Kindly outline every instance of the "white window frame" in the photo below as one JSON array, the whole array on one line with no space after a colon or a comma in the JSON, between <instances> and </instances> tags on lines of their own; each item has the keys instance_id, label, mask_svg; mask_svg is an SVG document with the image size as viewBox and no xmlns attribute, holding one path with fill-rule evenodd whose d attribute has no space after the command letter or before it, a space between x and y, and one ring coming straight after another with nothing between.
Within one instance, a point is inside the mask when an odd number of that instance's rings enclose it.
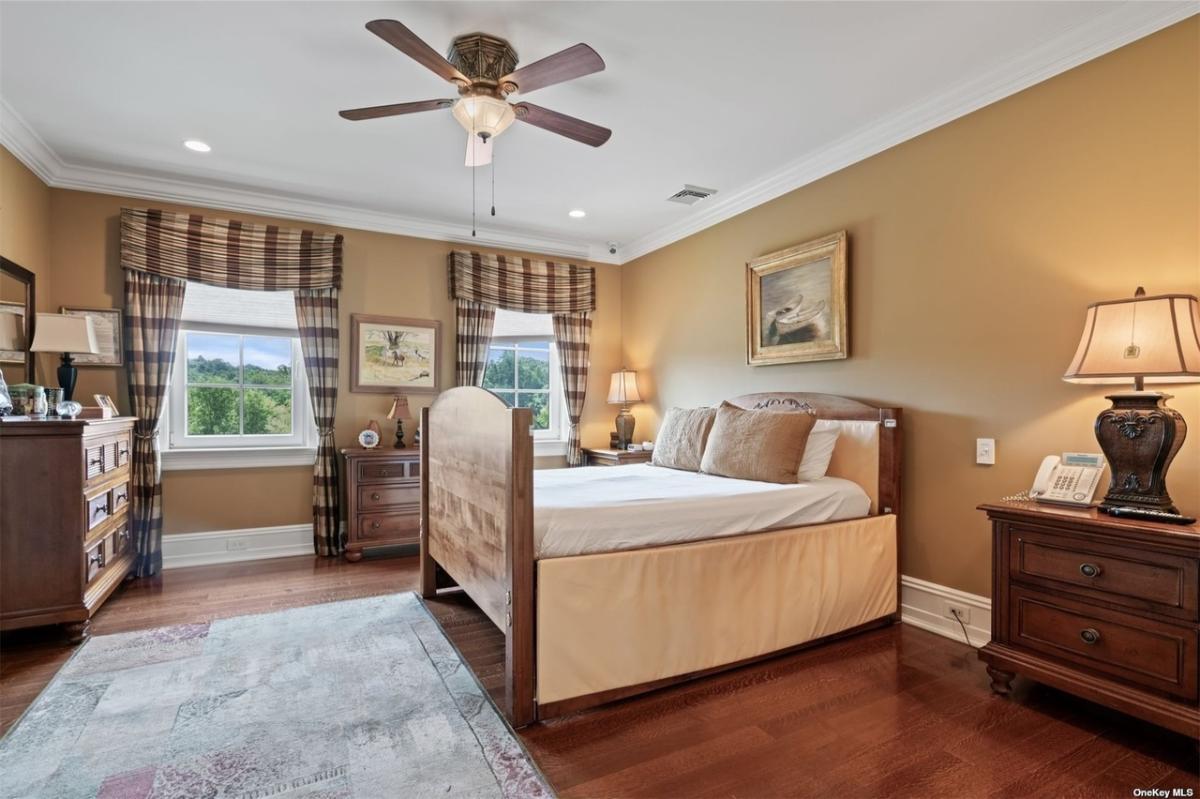
<instances>
[{"instance_id":1,"label":"white window frame","mask_svg":"<svg viewBox=\"0 0 1200 799\"><path fill-rule=\"evenodd\" d=\"M532 430L536 456L552 456L565 455L567 434L567 412L565 398L561 382L561 372L557 347L554 337L532 336L494 336L489 343L488 359L490 359L492 348L519 347L523 343L548 343L550 382L548 391L550 416L550 427L545 430ZM515 369L518 361L514 358Z\"/></svg>"},{"instance_id":2,"label":"white window frame","mask_svg":"<svg viewBox=\"0 0 1200 799\"><path fill-rule=\"evenodd\" d=\"M247 468L292 465L314 465L317 446L317 433L310 403L298 332L294 329L231 325L184 321L180 326L176 346L176 355L167 392L167 399L159 427L159 444L164 470ZM204 332L251 336L282 337L292 339L292 435L237 436L188 436L186 429L186 380L187 332Z\"/></svg>"}]
</instances>

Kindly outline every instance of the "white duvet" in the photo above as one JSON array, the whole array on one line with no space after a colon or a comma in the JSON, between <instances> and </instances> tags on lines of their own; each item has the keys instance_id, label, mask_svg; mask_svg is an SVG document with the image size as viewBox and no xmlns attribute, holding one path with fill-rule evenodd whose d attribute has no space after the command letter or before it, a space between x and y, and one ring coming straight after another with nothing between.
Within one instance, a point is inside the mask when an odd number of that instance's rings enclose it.
<instances>
[{"instance_id":1,"label":"white duvet","mask_svg":"<svg viewBox=\"0 0 1200 799\"><path fill-rule=\"evenodd\" d=\"M539 559L624 550L729 536L780 527L797 526L866 516L871 503L866 492L852 481L828 476L818 480L787 485L734 479L643 464L622 466L543 470L534 471L534 530L536 554Z\"/></svg>"}]
</instances>

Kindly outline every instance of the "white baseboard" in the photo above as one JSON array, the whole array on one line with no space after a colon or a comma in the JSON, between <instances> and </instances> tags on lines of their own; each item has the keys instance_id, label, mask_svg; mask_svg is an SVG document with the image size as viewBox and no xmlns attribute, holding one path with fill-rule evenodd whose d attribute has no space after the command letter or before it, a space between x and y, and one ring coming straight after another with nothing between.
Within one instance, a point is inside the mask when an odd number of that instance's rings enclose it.
<instances>
[{"instance_id":1,"label":"white baseboard","mask_svg":"<svg viewBox=\"0 0 1200 799\"><path fill-rule=\"evenodd\" d=\"M163 535L163 569L217 564L313 554L313 529L311 523L207 532Z\"/></svg>"},{"instance_id":2,"label":"white baseboard","mask_svg":"<svg viewBox=\"0 0 1200 799\"><path fill-rule=\"evenodd\" d=\"M916 627L959 641L963 641L963 628L957 620L949 616L946 609L949 603L968 611L970 617L964 622L971 645L977 648L991 640L991 599L909 576L901 575L901 621Z\"/></svg>"}]
</instances>

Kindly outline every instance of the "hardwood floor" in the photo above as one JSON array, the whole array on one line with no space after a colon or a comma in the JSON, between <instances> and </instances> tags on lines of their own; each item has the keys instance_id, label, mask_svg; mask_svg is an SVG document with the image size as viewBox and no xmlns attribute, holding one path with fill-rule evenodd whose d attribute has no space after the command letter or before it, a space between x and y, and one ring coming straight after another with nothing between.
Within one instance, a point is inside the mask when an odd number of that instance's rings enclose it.
<instances>
[{"instance_id":1,"label":"hardwood floor","mask_svg":"<svg viewBox=\"0 0 1200 799\"><path fill-rule=\"evenodd\" d=\"M1019 678L1010 699L992 697L982 665L970 648L903 624L522 730L522 741L556 790L565 797L773 797L780 796L917 797L1132 796L1133 788L1200 790L1196 742ZM416 558L365 560L356 564L312 558L292 558L231 565L172 570L162 579L124 585L94 619L94 635L282 609L288 607L412 589L417 585ZM73 651L54 630L6 634L0 642L0 722L6 730ZM462 595L446 595L428 605L489 692L501 689L503 637Z\"/></svg>"}]
</instances>

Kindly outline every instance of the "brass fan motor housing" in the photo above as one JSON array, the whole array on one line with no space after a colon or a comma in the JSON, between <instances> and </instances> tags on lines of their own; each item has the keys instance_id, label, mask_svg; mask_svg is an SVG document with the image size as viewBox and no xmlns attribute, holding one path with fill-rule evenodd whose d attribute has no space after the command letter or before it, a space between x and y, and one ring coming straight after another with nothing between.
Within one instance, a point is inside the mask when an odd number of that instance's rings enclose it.
<instances>
[{"instance_id":1,"label":"brass fan motor housing","mask_svg":"<svg viewBox=\"0 0 1200 799\"><path fill-rule=\"evenodd\" d=\"M518 55L507 40L483 33L473 33L459 36L454 39L447 53L447 60L472 82L459 88L460 95L471 96L486 94L502 99L517 88L511 83L500 84L500 78L514 71L518 62Z\"/></svg>"}]
</instances>

